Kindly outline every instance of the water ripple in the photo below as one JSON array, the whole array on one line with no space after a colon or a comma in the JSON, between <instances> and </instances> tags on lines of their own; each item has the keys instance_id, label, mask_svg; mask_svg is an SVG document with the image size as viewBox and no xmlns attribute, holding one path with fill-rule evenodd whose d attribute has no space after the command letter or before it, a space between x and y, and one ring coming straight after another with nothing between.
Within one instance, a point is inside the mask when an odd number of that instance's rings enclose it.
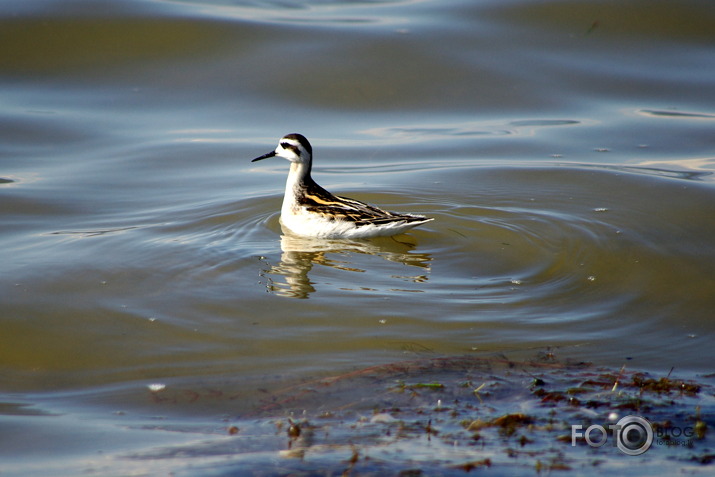
<instances>
[{"instance_id":1,"label":"water ripple","mask_svg":"<svg viewBox=\"0 0 715 477\"><path fill-rule=\"evenodd\" d=\"M239 2L216 0L207 2L192 0L163 0L164 3L175 6L181 6L208 15L224 18L235 18L268 23L319 26L335 26L348 27L354 25L402 24L406 22L404 14L395 9L417 3L424 0L393 0L360 2L311 0L306 2L288 2L279 0L267 1L245 1Z\"/></svg>"},{"instance_id":2,"label":"water ripple","mask_svg":"<svg viewBox=\"0 0 715 477\"><path fill-rule=\"evenodd\" d=\"M535 129L557 127L582 125L585 121L570 119L540 119L513 120L501 123L474 121L466 121L462 123L431 125L426 124L422 125L391 126L380 128L372 128L362 132L381 139L389 139L394 145L394 141L427 142L439 140L451 140L463 138L467 139L476 137L485 136L532 135Z\"/></svg>"},{"instance_id":3,"label":"water ripple","mask_svg":"<svg viewBox=\"0 0 715 477\"><path fill-rule=\"evenodd\" d=\"M702 227L712 229L702 210L690 210L690 218L678 217L676 210L695 200L701 201L713 192L708 188L699 188L686 193L678 185L650 172L622 174L606 168L571 167L562 169L517 168L462 171L453 175L454 182L480 184L482 188L443 205L441 211L433 211L443 232L426 250L439 258L433 268L450 267L451 279L438 281L431 292L461 305L448 318L460 322L483 322L491 327L506 316L527 328L541 324L560 326L567 322L576 329L595 331L593 320L606 320L614 324L618 317L632 315L667 318L656 304L678 301L681 293L687 292L694 302L703 304L708 301L702 287L712 282L712 275L693 253L692 243L673 241L673 237L698 236ZM669 290L661 285L671 281L676 272L684 283L701 282L695 295L691 285ZM662 206L654 195L671 195L671 203Z\"/></svg>"},{"instance_id":4,"label":"water ripple","mask_svg":"<svg viewBox=\"0 0 715 477\"><path fill-rule=\"evenodd\" d=\"M685 119L708 120L715 120L715 114L712 114L700 112L692 112L673 110L654 110L644 109L636 112L645 116L666 118L671 119Z\"/></svg>"}]
</instances>

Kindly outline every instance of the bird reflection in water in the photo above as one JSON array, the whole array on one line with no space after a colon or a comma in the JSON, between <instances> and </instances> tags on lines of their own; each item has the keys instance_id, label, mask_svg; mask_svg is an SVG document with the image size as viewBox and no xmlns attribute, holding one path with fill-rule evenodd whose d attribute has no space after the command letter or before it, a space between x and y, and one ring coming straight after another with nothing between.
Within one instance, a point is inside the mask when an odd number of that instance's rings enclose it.
<instances>
[{"instance_id":1,"label":"bird reflection in water","mask_svg":"<svg viewBox=\"0 0 715 477\"><path fill-rule=\"evenodd\" d=\"M418 274L408 276L400 275L392 275L393 278L415 283L427 281L432 255L412 252L416 245L412 236L402 235L361 240L333 239L320 239L298 236L285 232L281 237L281 261L276 265L271 265L260 274L265 278L268 291L280 296L296 298L308 298L310 294L317 291L309 275L315 264L347 272L371 272L352 263L350 255L357 254L373 255L389 261L419 268Z\"/></svg>"}]
</instances>

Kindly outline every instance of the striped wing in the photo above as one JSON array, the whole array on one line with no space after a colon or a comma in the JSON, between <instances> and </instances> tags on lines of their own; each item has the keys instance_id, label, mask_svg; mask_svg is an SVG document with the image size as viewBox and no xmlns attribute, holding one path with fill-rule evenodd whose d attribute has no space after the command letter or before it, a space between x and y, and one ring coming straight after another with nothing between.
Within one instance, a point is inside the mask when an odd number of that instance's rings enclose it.
<instances>
[{"instance_id":1,"label":"striped wing","mask_svg":"<svg viewBox=\"0 0 715 477\"><path fill-rule=\"evenodd\" d=\"M431 220L426 217L406 214L399 214L383 210L369 204L353 199L335 196L316 184L312 184L298 201L301 206L306 208L309 212L318 213L330 220L342 220L352 222L358 227L372 224L379 225L395 222L425 222Z\"/></svg>"}]
</instances>

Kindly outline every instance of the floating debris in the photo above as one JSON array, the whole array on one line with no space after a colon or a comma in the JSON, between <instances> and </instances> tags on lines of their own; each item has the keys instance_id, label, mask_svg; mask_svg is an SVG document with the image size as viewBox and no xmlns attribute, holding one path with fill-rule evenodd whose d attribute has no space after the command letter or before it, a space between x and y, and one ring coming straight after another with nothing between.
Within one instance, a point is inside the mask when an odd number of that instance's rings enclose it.
<instances>
[{"instance_id":1,"label":"floating debris","mask_svg":"<svg viewBox=\"0 0 715 477\"><path fill-rule=\"evenodd\" d=\"M673 370L662 376L626 369L596 368L587 363L560 363L553 348L529 361L514 361L504 358L450 357L412 360L354 370L344 374L305 381L271 390L262 382L260 392L262 402L251 413L242 412L242 420L227 428L230 435L241 434L229 445L217 443L215 448L177 448L176 455L184 459L186 455L221 457L225 474L250 474L268 460L280 455L277 474L314 474L317 467L329 474L416 475L462 475L468 471L488 467L498 473L521 473L572 470L582 475L602 475L603 471L616 473L632 463L633 457L612 444L592 448L581 435L594 426L606 429L636 415L652 423L653 447L662 447L656 452L648 451L647 464L642 460L635 475L644 476L663 471L673 474L685 466L693 470L715 463L715 437L711 431L715 385L710 381L697 382L675 376ZM224 397L234 407L238 394L225 390L190 391L172 388L157 404L198 403ZM607 431L606 440L616 438ZM302 416L300 421L285 416ZM574 425L582 431L574 435Z\"/></svg>"}]
</instances>

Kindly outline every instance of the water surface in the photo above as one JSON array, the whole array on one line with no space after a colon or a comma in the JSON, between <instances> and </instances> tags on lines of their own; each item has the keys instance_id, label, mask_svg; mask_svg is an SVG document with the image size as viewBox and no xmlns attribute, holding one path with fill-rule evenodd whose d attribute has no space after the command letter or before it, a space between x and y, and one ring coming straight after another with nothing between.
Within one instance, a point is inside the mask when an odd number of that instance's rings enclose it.
<instances>
[{"instance_id":1,"label":"water surface","mask_svg":"<svg viewBox=\"0 0 715 477\"><path fill-rule=\"evenodd\" d=\"M155 434L138 431L150 416L174 412L149 400L148 383L192 387L205 382L256 390L260 382L313 377L419 356L496 355L527 357L546 350L564 358L667 374L672 367L687 374L712 372L715 292L715 157L714 8L709 1L646 2L529 1L240 2L155 1L47 2L6 3L0 9L0 247L4 271L0 277L0 360L3 443L30 441L45 432L41 462L29 464L34 451L20 445L0 445L8 473L91 468L82 463L100 447L122 467L122 455L160 445ZM278 221L287 164L279 159L253 164L249 160L274 148L279 137L293 131L306 135L314 145L316 180L330 190L394 210L430 215L435 221L399 237L357 242L305 240L283 235ZM200 432L250 408L238 404L202 409ZM184 404L175 411L188 429L198 405Z\"/></svg>"}]
</instances>

